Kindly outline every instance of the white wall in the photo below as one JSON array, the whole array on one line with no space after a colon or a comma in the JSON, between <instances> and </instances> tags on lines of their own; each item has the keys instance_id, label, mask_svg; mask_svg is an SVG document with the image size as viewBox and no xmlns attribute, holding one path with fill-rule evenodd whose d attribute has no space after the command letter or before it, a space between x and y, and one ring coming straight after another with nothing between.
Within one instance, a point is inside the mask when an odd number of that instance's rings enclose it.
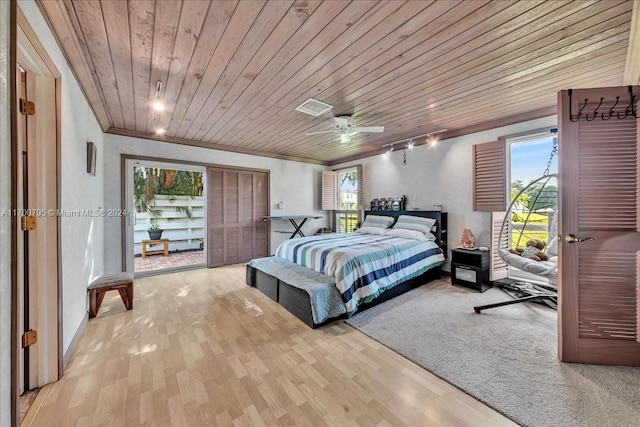
<instances>
[{"instance_id":1,"label":"white wall","mask_svg":"<svg viewBox=\"0 0 640 427\"><path fill-rule=\"evenodd\" d=\"M0 380L0 426L7 426L11 424L11 300L11 217L6 215L0 215L0 326ZM10 36L10 7L9 2L0 1L0 212L11 207L10 119L10 71L9 58Z\"/></svg>"},{"instance_id":2,"label":"white wall","mask_svg":"<svg viewBox=\"0 0 640 427\"><path fill-rule=\"evenodd\" d=\"M408 164L403 165L403 154L399 143L390 156L380 155L335 166L334 168L341 168L360 163L364 165L364 187L365 207L369 206L370 199L384 197L399 197L405 194L408 198L407 209L433 210L436 204L443 205L443 211L448 212L448 241L449 249L458 247L463 228L470 228L476 238L476 246L490 246L490 213L473 211L472 145L495 141L498 137L556 126L557 116L552 116L441 141L434 146L422 145L406 151ZM444 270L450 270L448 262Z\"/></svg>"},{"instance_id":3,"label":"white wall","mask_svg":"<svg viewBox=\"0 0 640 427\"><path fill-rule=\"evenodd\" d=\"M304 215L311 214L326 217L321 219L307 221L303 229L306 235L328 225L326 213L319 210L320 176L324 166L208 149L116 135L106 134L104 144L104 164L105 176L104 183L105 209L121 209L121 154L203 163L270 170L270 189L271 215ZM105 270L111 272L122 270L122 261L121 220L117 218L105 218ZM281 242L287 238L289 234L278 233L274 230L288 230L292 228L287 222L275 223L271 227L271 254ZM277 209L278 202L283 202L284 209Z\"/></svg>"},{"instance_id":4,"label":"white wall","mask_svg":"<svg viewBox=\"0 0 640 427\"><path fill-rule=\"evenodd\" d=\"M96 144L98 160L103 156L103 133L50 30L34 1L20 1L19 6L43 46L61 74L61 119L62 123L61 144L61 208L67 211L81 209L97 209L103 207L104 173L99 160L96 175L92 176L86 173L86 141L92 141ZM103 219L99 217L63 217L61 221L62 299L63 325L63 352L66 352L88 309L87 286L91 279L104 272L103 264L104 236Z\"/></svg>"}]
</instances>

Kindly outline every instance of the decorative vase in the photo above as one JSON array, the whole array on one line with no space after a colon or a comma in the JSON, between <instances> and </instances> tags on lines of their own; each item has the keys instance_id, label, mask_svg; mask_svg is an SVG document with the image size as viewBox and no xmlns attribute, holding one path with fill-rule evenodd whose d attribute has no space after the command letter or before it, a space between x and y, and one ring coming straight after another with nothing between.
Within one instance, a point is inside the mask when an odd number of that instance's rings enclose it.
<instances>
[{"instance_id":1,"label":"decorative vase","mask_svg":"<svg viewBox=\"0 0 640 427\"><path fill-rule=\"evenodd\" d=\"M163 232L163 230L148 230L149 238L151 240L160 240Z\"/></svg>"},{"instance_id":2,"label":"decorative vase","mask_svg":"<svg viewBox=\"0 0 640 427\"><path fill-rule=\"evenodd\" d=\"M464 228L462 234L461 240L461 244L462 248L471 248L475 247L475 237L469 228Z\"/></svg>"}]
</instances>

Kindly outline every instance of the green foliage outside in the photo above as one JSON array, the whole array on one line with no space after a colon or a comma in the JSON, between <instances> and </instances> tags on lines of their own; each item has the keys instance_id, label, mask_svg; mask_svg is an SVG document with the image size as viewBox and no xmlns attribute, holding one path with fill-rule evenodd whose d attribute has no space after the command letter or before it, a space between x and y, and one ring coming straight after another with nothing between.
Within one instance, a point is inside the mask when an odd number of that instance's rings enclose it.
<instances>
[{"instance_id":1,"label":"green foliage outside","mask_svg":"<svg viewBox=\"0 0 640 427\"><path fill-rule=\"evenodd\" d=\"M549 215L545 214L531 213L531 214L527 223L528 226L526 230L523 229L527 215L527 213L512 213L511 223L512 225L512 247L524 247L529 239L536 239L544 242L548 242Z\"/></svg>"},{"instance_id":2,"label":"green foliage outside","mask_svg":"<svg viewBox=\"0 0 640 427\"><path fill-rule=\"evenodd\" d=\"M337 222L338 222L336 231L342 233L351 232L358 228L358 224L359 222L357 214L337 214Z\"/></svg>"},{"instance_id":3,"label":"green foliage outside","mask_svg":"<svg viewBox=\"0 0 640 427\"><path fill-rule=\"evenodd\" d=\"M521 180L515 180L511 186L511 194L512 200L516 199L515 209L511 212L512 234L512 247L524 247L529 239L537 239L548 243L548 236L549 222L557 206L557 195L558 191L555 185L548 184L546 185L542 182L538 182L530 186L524 192L520 193L525 187Z\"/></svg>"},{"instance_id":4,"label":"green foliage outside","mask_svg":"<svg viewBox=\"0 0 640 427\"><path fill-rule=\"evenodd\" d=\"M162 216L162 210L156 207L155 199L157 195L201 197L203 193L203 173L191 171L180 171L167 169L134 167L134 203L136 212L140 213L147 212L156 219ZM181 207L177 206L176 208L182 211L191 219L192 213L190 207Z\"/></svg>"}]
</instances>

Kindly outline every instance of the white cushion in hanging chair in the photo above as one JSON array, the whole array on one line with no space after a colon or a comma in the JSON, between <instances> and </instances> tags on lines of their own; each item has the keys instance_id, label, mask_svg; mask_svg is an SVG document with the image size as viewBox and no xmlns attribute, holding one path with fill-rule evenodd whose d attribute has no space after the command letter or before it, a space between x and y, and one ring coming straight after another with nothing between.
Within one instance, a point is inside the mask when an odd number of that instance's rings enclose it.
<instances>
[{"instance_id":1,"label":"white cushion in hanging chair","mask_svg":"<svg viewBox=\"0 0 640 427\"><path fill-rule=\"evenodd\" d=\"M538 261L515 254L510 253L510 252L500 248L498 250L501 258L509 265L526 272L553 279L557 278L557 264L552 262L544 261Z\"/></svg>"}]
</instances>

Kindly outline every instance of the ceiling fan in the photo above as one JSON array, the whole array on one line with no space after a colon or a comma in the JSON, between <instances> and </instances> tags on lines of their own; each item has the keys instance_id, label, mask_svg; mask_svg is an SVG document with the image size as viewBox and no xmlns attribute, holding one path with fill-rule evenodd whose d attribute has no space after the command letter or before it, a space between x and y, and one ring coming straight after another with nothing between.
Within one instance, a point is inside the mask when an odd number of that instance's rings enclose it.
<instances>
[{"instance_id":1,"label":"ceiling fan","mask_svg":"<svg viewBox=\"0 0 640 427\"><path fill-rule=\"evenodd\" d=\"M313 135L334 132L339 132L341 142L346 143L350 142L352 136L358 133L380 133L384 132L384 126L376 126L370 127L354 126L352 116L337 116L333 118L334 122L333 129L331 130L307 133L305 135Z\"/></svg>"}]
</instances>

